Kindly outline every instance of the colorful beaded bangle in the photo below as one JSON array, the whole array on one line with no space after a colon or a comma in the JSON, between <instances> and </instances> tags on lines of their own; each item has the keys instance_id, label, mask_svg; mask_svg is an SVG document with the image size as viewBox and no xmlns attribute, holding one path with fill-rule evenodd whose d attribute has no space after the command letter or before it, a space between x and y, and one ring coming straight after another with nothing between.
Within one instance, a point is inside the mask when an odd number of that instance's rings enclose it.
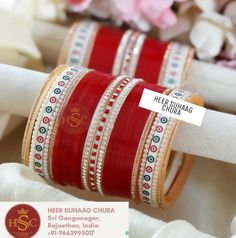
<instances>
[{"instance_id":1,"label":"colorful beaded bangle","mask_svg":"<svg viewBox=\"0 0 236 238\"><path fill-rule=\"evenodd\" d=\"M171 118L169 124L169 129L166 133L164 138L163 138L165 142L160 149L159 155L159 159L156 164L155 171L155 176L153 182L153 191L152 202L153 206L157 206L164 208L170 206L175 198L176 198L182 187L188 174L191 167L193 156L186 154L184 154L184 159L178 172L173 183L169 189L165 193L165 182L167 175L167 170L169 161L171 154L171 150L172 144L179 126L180 122L175 119ZM188 91L183 90L179 89L178 90L174 90L171 94L172 97L177 98L182 97L182 99L201 106L203 105L203 101L201 97Z\"/></svg>"},{"instance_id":2,"label":"colorful beaded bangle","mask_svg":"<svg viewBox=\"0 0 236 238\"><path fill-rule=\"evenodd\" d=\"M158 80L159 84L169 88L184 86L185 79L186 79L189 67L192 59L194 55L194 51L191 47L184 45L183 45L176 43L170 43L166 52L162 66L161 72Z\"/></svg>"},{"instance_id":3,"label":"colorful beaded bangle","mask_svg":"<svg viewBox=\"0 0 236 238\"><path fill-rule=\"evenodd\" d=\"M63 72L66 67L64 66L60 66L53 71L44 85L35 101L27 123L25 132L23 140L22 151L22 163L28 166L32 167L33 163L33 162L29 160L30 156L30 147L32 135L35 124L36 119L39 111L43 102L44 98L51 86L56 76L57 77L62 72Z\"/></svg>"},{"instance_id":4,"label":"colorful beaded bangle","mask_svg":"<svg viewBox=\"0 0 236 238\"><path fill-rule=\"evenodd\" d=\"M82 21L82 22L74 24L69 32L69 36L66 40L65 42L58 61L58 64L65 63L71 65L81 66L86 67L88 66L88 62L91 54L92 46L93 46L96 34L99 28L99 26L97 23L89 21Z\"/></svg>"},{"instance_id":5,"label":"colorful beaded bangle","mask_svg":"<svg viewBox=\"0 0 236 238\"><path fill-rule=\"evenodd\" d=\"M155 187L153 189L153 182L155 175L154 171L156 163L158 163L160 150L164 147L166 141L164 138L167 131L171 131L170 128L170 122L171 118L160 114L157 114L155 119L152 125L152 127L144 148L144 151L142 159L142 167L140 171L139 180L139 191L141 200L146 203L151 204L151 200L153 191L154 191ZM175 93L178 94L178 99L182 99L184 95L182 94L179 91ZM150 117L152 118L153 116L151 113ZM172 96L172 92L171 94L168 96ZM184 90L183 93L185 92Z\"/></svg>"},{"instance_id":6,"label":"colorful beaded bangle","mask_svg":"<svg viewBox=\"0 0 236 238\"><path fill-rule=\"evenodd\" d=\"M79 78L87 71L84 69L80 69L72 67L64 70L59 76L55 78L53 83L42 103L36 119L31 141L30 152L30 160L33 165L35 171L43 177L49 180L50 177L48 173L48 157L49 145L55 120L59 113L61 109L64 98L66 94L74 80Z\"/></svg>"}]
</instances>

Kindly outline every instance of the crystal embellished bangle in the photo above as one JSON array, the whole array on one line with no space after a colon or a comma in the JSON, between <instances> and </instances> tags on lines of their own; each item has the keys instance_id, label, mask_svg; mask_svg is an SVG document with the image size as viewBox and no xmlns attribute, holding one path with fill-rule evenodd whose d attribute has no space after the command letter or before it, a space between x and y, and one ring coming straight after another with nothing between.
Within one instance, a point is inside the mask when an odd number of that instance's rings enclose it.
<instances>
[{"instance_id":1,"label":"crystal embellished bangle","mask_svg":"<svg viewBox=\"0 0 236 238\"><path fill-rule=\"evenodd\" d=\"M90 124L85 142L83 153L82 162L82 179L84 188L88 190L90 189L94 190L96 189L95 182L95 175L94 170L96 165L96 161L98 150L98 144L101 139L101 136L104 129L105 123L107 122L107 118L111 108L120 92L116 92L116 88L119 86L124 86L127 81L121 82L127 79L121 76L115 79L107 88L101 98L95 110L94 115ZM88 168L89 170L89 175L88 174Z\"/></svg>"},{"instance_id":2,"label":"crystal embellished bangle","mask_svg":"<svg viewBox=\"0 0 236 238\"><path fill-rule=\"evenodd\" d=\"M128 42L126 49L124 52L124 56L123 61L121 65L121 69L120 70L119 75L128 75L132 76L134 75L130 75L130 69L131 61L133 56L133 52L135 48L136 43L139 36L139 33L137 32L133 32L129 41Z\"/></svg>"},{"instance_id":3,"label":"crystal embellished bangle","mask_svg":"<svg viewBox=\"0 0 236 238\"><path fill-rule=\"evenodd\" d=\"M97 32L99 28L99 24L95 22L89 21L82 21L78 23L73 24L69 32L67 39L66 39L59 57L58 64L66 63L66 64L85 67L88 67L88 64L93 46L96 35Z\"/></svg>"},{"instance_id":4,"label":"crystal embellished bangle","mask_svg":"<svg viewBox=\"0 0 236 238\"><path fill-rule=\"evenodd\" d=\"M129 42L131 37L133 33L133 31L131 30L127 30L123 35L121 41L117 50L113 66L112 73L112 74L117 75L119 75L121 70L121 66L123 62L124 58L124 53L127 47L128 43Z\"/></svg>"},{"instance_id":5,"label":"crystal embellished bangle","mask_svg":"<svg viewBox=\"0 0 236 238\"><path fill-rule=\"evenodd\" d=\"M94 191L98 190L101 194L102 192L101 177L103 162L107 145L115 120L124 101L130 91L140 80L132 80L126 77L119 77L114 81L113 81L103 95L92 120L91 126L86 141L84 149L84 154L82 162L82 177L85 189L90 189ZM90 156L89 165L87 161Z\"/></svg>"}]
</instances>

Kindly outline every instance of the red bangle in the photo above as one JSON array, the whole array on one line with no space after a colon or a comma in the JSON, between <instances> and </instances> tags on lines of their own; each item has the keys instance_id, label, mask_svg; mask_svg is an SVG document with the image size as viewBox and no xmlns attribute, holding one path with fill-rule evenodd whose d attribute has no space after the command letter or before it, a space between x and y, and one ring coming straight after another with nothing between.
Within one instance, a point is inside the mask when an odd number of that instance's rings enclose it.
<instances>
[{"instance_id":1,"label":"red bangle","mask_svg":"<svg viewBox=\"0 0 236 238\"><path fill-rule=\"evenodd\" d=\"M113 66L117 50L120 42L124 33L123 31L118 29L107 27L101 26L97 33L97 34L93 48L89 62L88 67L102 72L111 73L112 71Z\"/></svg>"},{"instance_id":2,"label":"red bangle","mask_svg":"<svg viewBox=\"0 0 236 238\"><path fill-rule=\"evenodd\" d=\"M82 151L89 125L94 112L101 96L106 88L113 78L113 77L93 71L84 76L84 77L76 87L69 99L66 106L61 115L55 141L53 156L53 173L55 181L63 185L68 185L77 186L82 188L81 181L81 165ZM73 124L67 124L68 112L71 117L71 111L76 116L82 117L87 116L87 121L85 126L84 124L84 128L77 130L73 127L72 128ZM72 121L74 123L77 121Z\"/></svg>"},{"instance_id":3,"label":"red bangle","mask_svg":"<svg viewBox=\"0 0 236 238\"><path fill-rule=\"evenodd\" d=\"M146 84L147 83L140 83L131 91L120 111L111 135L106 154L104 162L103 173L102 181L104 194L115 196L126 197L131 197L131 180L135 157L143 130L146 122L150 113L151 112L138 106L144 88L146 88L157 91L162 94L165 88ZM120 175L122 170L122 176Z\"/></svg>"},{"instance_id":4,"label":"red bangle","mask_svg":"<svg viewBox=\"0 0 236 238\"><path fill-rule=\"evenodd\" d=\"M164 58L168 45L168 43L163 42L159 42L151 38L146 38L143 45L139 59L136 70L135 77L144 79L149 83L157 84L162 65Z\"/></svg>"}]
</instances>

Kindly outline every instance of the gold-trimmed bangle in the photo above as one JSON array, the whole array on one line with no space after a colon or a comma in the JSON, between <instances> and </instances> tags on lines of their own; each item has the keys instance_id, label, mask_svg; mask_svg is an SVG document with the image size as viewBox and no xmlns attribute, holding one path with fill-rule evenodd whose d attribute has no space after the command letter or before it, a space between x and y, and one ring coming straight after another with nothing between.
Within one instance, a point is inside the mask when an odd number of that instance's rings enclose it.
<instances>
[{"instance_id":1,"label":"gold-trimmed bangle","mask_svg":"<svg viewBox=\"0 0 236 238\"><path fill-rule=\"evenodd\" d=\"M164 60L162 64L161 71L158 82L161 85L169 88L182 87L185 83L185 82L190 64L194 56L194 49L188 46L173 42L169 44L164 57Z\"/></svg>"},{"instance_id":2,"label":"gold-trimmed bangle","mask_svg":"<svg viewBox=\"0 0 236 238\"><path fill-rule=\"evenodd\" d=\"M39 94L36 98L29 116L24 135L22 146L22 163L27 166L29 166L29 162L30 148L31 140L34 127L37 116L44 98L46 94L50 88L54 80L54 78L58 76L66 67L67 66L62 65L57 68L52 72L42 88Z\"/></svg>"},{"instance_id":3,"label":"gold-trimmed bangle","mask_svg":"<svg viewBox=\"0 0 236 238\"><path fill-rule=\"evenodd\" d=\"M178 172L169 190L165 194L164 189L164 185L167 174L167 170L170 157L173 152L171 148L179 126L180 122L172 118L170 129L165 138L167 142L162 151L157 165L158 169L156 172L156 180L153 184L156 188L156 195L154 194L152 201L154 206L158 206L162 208L169 207L177 197L181 190L188 174L190 170L193 158L193 156L188 154L184 154L184 159ZM191 103L196 104L203 107L203 102L202 98L198 95L194 94L188 94L191 95L184 99Z\"/></svg>"},{"instance_id":4,"label":"gold-trimmed bangle","mask_svg":"<svg viewBox=\"0 0 236 238\"><path fill-rule=\"evenodd\" d=\"M140 139L137 152L136 152L134 164L132 172L131 183L131 197L134 202L135 200L135 203L140 203L141 201L138 190L139 186L139 173L143 172L144 166L141 166L142 160L142 156L144 152L145 148L145 144L149 142L147 142L148 138L148 135L150 135L151 128L156 116L156 113L154 112L150 112L149 116L146 123ZM171 91L170 89L166 89L163 93L163 94L168 95Z\"/></svg>"},{"instance_id":5,"label":"gold-trimmed bangle","mask_svg":"<svg viewBox=\"0 0 236 238\"><path fill-rule=\"evenodd\" d=\"M60 66L58 65L66 64L68 55L69 53L69 48L71 48L75 33L76 33L76 30L79 26L80 22L75 22L70 28L67 34L63 44L62 47L58 60L57 65Z\"/></svg>"}]
</instances>

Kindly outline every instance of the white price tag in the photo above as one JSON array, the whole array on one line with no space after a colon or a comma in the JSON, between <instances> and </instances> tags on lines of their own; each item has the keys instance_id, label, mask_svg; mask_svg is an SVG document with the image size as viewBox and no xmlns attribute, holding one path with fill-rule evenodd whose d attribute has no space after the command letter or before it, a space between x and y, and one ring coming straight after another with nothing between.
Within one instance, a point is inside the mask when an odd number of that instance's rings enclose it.
<instances>
[{"instance_id":1,"label":"white price tag","mask_svg":"<svg viewBox=\"0 0 236 238\"><path fill-rule=\"evenodd\" d=\"M139 105L141 107L152 111L157 112L162 114L194 125L201 126L206 110L205 108L191 103L162 94L148 89L144 89Z\"/></svg>"}]
</instances>

